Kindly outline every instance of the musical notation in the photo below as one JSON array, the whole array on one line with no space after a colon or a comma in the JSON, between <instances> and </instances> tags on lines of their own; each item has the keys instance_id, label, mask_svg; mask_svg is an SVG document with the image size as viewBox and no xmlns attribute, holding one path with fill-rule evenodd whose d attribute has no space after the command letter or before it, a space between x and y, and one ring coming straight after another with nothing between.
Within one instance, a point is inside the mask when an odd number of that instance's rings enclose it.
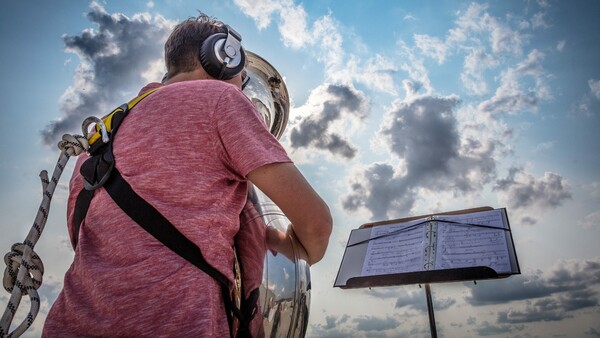
<instances>
[{"instance_id":1,"label":"musical notation","mask_svg":"<svg viewBox=\"0 0 600 338\"><path fill-rule=\"evenodd\" d=\"M425 223L422 219L406 223L385 225L372 228L371 235L362 269L362 276L368 276L419 271L483 266L490 267L498 273L508 273L512 272L511 259L507 246L506 230L507 226L501 210L492 210L472 214L434 216Z\"/></svg>"},{"instance_id":2,"label":"musical notation","mask_svg":"<svg viewBox=\"0 0 600 338\"><path fill-rule=\"evenodd\" d=\"M421 226L410 228L411 224L404 224L400 225L392 225L385 227L374 227L371 233L371 238L378 238L369 242L366 255L362 270L362 276L368 276L407 272L417 269L422 269L423 263L423 253L425 246L424 236L427 225L423 223ZM383 235L396 232L405 228L409 229L390 236L380 237Z\"/></svg>"},{"instance_id":3,"label":"musical notation","mask_svg":"<svg viewBox=\"0 0 600 338\"><path fill-rule=\"evenodd\" d=\"M430 215L408 220L401 219L368 224L360 229L352 230L334 286L341 287L359 287L383 285L400 285L408 283L423 282L458 281L471 279L504 277L520 273L506 209L477 208L440 215Z\"/></svg>"}]
</instances>

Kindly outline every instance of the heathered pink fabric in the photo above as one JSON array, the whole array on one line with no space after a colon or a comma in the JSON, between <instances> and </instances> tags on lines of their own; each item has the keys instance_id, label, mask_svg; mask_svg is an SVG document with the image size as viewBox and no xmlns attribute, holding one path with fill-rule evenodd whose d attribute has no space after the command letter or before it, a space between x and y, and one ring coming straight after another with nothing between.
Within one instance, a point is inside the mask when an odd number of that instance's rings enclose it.
<instances>
[{"instance_id":1,"label":"heathered pink fabric","mask_svg":"<svg viewBox=\"0 0 600 338\"><path fill-rule=\"evenodd\" d=\"M250 171L270 163L291 161L279 143L268 131L262 119L249 100L235 87L220 81L203 80L180 82L165 86L139 103L121 125L114 144L116 167L139 195L149 202L188 238L199 246L206 260L229 278L233 280L233 239L239 228L239 218L246 202L247 186L246 176ZM100 189L96 193L80 231L74 261L65 276L63 289L48 314L43 331L43 337L101 336L106 337L228 337L229 331L219 286L212 278L165 247L124 214L104 190ZM76 197L82 186L79 168L85 156L78 160L71 182L68 207L69 231L72 237L73 225L71 221ZM247 237L246 241L264 243L263 232ZM161 85L154 83L145 87L142 92Z\"/></svg>"}]
</instances>

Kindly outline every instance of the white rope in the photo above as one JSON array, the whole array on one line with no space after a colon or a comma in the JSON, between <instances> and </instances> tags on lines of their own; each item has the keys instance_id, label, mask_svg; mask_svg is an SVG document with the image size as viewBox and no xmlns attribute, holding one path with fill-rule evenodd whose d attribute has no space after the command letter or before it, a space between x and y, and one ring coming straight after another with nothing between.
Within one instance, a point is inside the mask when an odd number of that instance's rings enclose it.
<instances>
[{"instance_id":1,"label":"white rope","mask_svg":"<svg viewBox=\"0 0 600 338\"><path fill-rule=\"evenodd\" d=\"M48 175L45 170L40 173L43 191L43 198L32 227L23 243L17 243L12 246L11 251L5 255L4 259L7 266L4 273L3 284L5 289L11 293L11 297L0 322L0 337L20 337L32 324L39 311L40 305L40 300L37 290L41 285L44 268L41 259L33 250L43 230L47 220L51 200L60 177L70 157L77 156L86 151L89 147L87 139L82 136L65 134L58 145L61 153L53 173L52 179L48 181ZM29 295L31 305L30 310L23 322L10 332L11 323L19 305L23 295Z\"/></svg>"}]
</instances>

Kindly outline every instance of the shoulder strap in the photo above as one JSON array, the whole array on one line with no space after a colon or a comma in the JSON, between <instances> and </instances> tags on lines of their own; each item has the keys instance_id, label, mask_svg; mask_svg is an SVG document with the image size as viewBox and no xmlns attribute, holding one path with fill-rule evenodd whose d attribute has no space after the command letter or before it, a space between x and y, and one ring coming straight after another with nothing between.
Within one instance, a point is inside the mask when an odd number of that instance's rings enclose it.
<instances>
[{"instance_id":1,"label":"shoulder strap","mask_svg":"<svg viewBox=\"0 0 600 338\"><path fill-rule=\"evenodd\" d=\"M80 171L83 177L84 187L77 197L73 217L73 227L72 242L74 249L77 245L79 228L87 213L95 190L104 185L114 167L114 157L112 153L112 142L121 123L131 109L149 95L162 88L161 86L147 91L128 102L116 108L110 113L100 120L95 118L89 118L84 121L84 135L87 131L87 120L103 123L105 130L103 131L112 136L106 140L101 140L103 132L101 127L97 122L95 127L96 132L88 137L88 142L90 146L87 152L92 156L82 164Z\"/></svg>"},{"instance_id":2,"label":"shoulder strap","mask_svg":"<svg viewBox=\"0 0 600 338\"><path fill-rule=\"evenodd\" d=\"M162 88L161 86L156 88L152 89L145 92L127 103L120 106L116 108L110 113L102 118L102 121L105 125L108 133L115 134L122 120L129 111L136 105L145 98L151 94ZM99 140L101 139L102 135L100 126L96 124L96 132L88 138L88 142L91 147Z\"/></svg>"},{"instance_id":3,"label":"shoulder strap","mask_svg":"<svg viewBox=\"0 0 600 338\"><path fill-rule=\"evenodd\" d=\"M229 324L231 328L232 316L241 317L241 312L233 306L229 289L229 281L222 273L206 262L198 246L192 242L186 237L170 222L157 210L145 200L139 196L123 178L116 167L112 172L104 187L108 193L118 206L133 220L145 230L167 247L177 254L203 271L214 279L220 284L222 291Z\"/></svg>"},{"instance_id":4,"label":"shoulder strap","mask_svg":"<svg viewBox=\"0 0 600 338\"><path fill-rule=\"evenodd\" d=\"M105 189L118 206L133 220L149 233L170 249L196 266L207 273L221 284L228 284L228 279L222 274L206 262L199 248L185 236L155 208L135 192L127 181L123 178L118 170L114 169L110 177L104 186Z\"/></svg>"},{"instance_id":5,"label":"shoulder strap","mask_svg":"<svg viewBox=\"0 0 600 338\"><path fill-rule=\"evenodd\" d=\"M233 315L239 320L240 326L236 337L250 337L249 325L256 312L256 305L258 301L258 288L244 304L243 309L239 309L233 304L229 288L229 281L223 274L208 263L203 256L199 247L186 237L155 208L135 192L127 181L121 175L115 167L110 176L103 186L115 203L134 221L150 234L174 252L203 271L217 281L220 285L225 306L229 327L232 329ZM76 200L78 204L82 197L82 202L88 205L79 205L80 208L85 208L86 213L91 201L90 197L94 192L83 189ZM76 205L76 214L79 209Z\"/></svg>"},{"instance_id":6,"label":"shoulder strap","mask_svg":"<svg viewBox=\"0 0 600 338\"><path fill-rule=\"evenodd\" d=\"M86 215L96 189L102 186L121 209L134 221L150 234L171 250L209 275L220 284L225 306L231 336L233 337L233 315L239 320L240 326L237 337L250 337L249 326L251 320L255 313L258 296L258 292L251 297L250 303L255 305L245 306L241 310L234 305L229 288L229 282L225 275L206 262L199 247L186 237L156 209L134 191L130 185L121 175L114 165L114 157L112 153L112 139L109 144L98 146L94 151L93 156L84 163L81 168L84 178L92 176L98 184L87 183L77 197L73 219L74 233L72 237L74 246L76 246L80 226ZM125 117L129 110L145 97L160 88L159 87L140 96L113 111L102 120L113 139L121 122ZM101 131L96 127L96 132L89 140L90 144L100 144ZM87 162L91 163L87 167L83 167Z\"/></svg>"}]
</instances>

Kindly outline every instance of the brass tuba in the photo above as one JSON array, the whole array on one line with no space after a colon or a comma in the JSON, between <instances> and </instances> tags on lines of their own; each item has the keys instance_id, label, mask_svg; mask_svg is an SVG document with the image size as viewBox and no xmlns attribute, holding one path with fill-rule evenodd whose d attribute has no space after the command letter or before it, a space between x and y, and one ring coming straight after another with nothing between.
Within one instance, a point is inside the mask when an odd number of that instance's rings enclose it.
<instances>
[{"instance_id":1,"label":"brass tuba","mask_svg":"<svg viewBox=\"0 0 600 338\"><path fill-rule=\"evenodd\" d=\"M300 245L293 237L289 236L287 254L273 251L267 241L265 245L263 271L259 289L259 310L257 314L260 336L269 337L305 337L307 327L310 304L310 268L306 261L301 255ZM250 79L243 92L253 103L263 117L271 133L278 139L283 135L287 124L289 112L289 98L286 86L281 76L274 67L261 57L254 53L246 51L248 61L246 71ZM250 220L244 221L258 223L263 231L276 230L286 233L290 222L280 209L263 193L256 187L250 186L248 197L248 203L253 208L254 216L250 216ZM243 218L241 225L245 226Z\"/></svg>"}]
</instances>

